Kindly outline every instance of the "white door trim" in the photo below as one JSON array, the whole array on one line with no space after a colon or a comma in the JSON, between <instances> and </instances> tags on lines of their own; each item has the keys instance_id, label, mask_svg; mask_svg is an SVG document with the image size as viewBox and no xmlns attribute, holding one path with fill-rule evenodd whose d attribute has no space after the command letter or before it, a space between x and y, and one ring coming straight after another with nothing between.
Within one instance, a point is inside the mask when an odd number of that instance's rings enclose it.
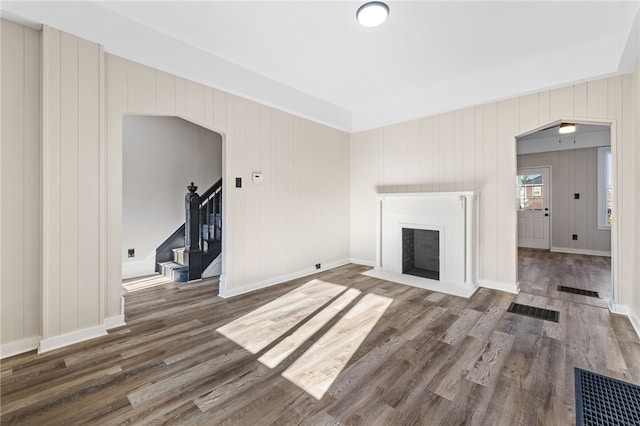
<instances>
[{"instance_id":1,"label":"white door trim","mask_svg":"<svg viewBox=\"0 0 640 426\"><path fill-rule=\"evenodd\" d=\"M612 295L611 299L610 310L614 311L616 305L625 305L620 299L621 289L621 284L618 278L620 274L619 257L620 249L619 228L620 224L617 219L620 203L617 194L621 177L618 172L618 158L617 123L615 119L602 119L594 118L562 116L554 120L542 124L534 128L516 134L514 138L514 143L517 144L517 138L566 122L582 124L610 125L612 160L613 188L613 221L611 229L611 281ZM514 158L517 170L517 152ZM517 247L517 234L516 236L516 249Z\"/></svg>"}]
</instances>

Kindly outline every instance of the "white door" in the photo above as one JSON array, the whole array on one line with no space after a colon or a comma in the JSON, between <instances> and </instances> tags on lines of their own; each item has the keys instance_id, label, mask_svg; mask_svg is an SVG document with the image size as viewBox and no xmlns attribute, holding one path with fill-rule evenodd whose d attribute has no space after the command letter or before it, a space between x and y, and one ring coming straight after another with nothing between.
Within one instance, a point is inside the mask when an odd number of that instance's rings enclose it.
<instances>
[{"instance_id":1,"label":"white door","mask_svg":"<svg viewBox=\"0 0 640 426\"><path fill-rule=\"evenodd\" d=\"M517 179L518 225L518 246L531 248L550 249L550 192L551 188L550 181L550 167L543 167L541 168L527 168L519 169Z\"/></svg>"}]
</instances>

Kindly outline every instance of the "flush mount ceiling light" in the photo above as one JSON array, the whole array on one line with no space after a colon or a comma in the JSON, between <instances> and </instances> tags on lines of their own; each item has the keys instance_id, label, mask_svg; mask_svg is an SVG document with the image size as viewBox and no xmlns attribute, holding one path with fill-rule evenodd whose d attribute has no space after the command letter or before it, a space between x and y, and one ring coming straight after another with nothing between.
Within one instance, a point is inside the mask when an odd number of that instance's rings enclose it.
<instances>
[{"instance_id":1,"label":"flush mount ceiling light","mask_svg":"<svg viewBox=\"0 0 640 426\"><path fill-rule=\"evenodd\" d=\"M571 123L564 123L560 125L559 132L561 134L565 134L574 133L576 129L576 125Z\"/></svg>"},{"instance_id":2,"label":"flush mount ceiling light","mask_svg":"<svg viewBox=\"0 0 640 426\"><path fill-rule=\"evenodd\" d=\"M364 4L358 8L356 15L358 22L365 27L374 27L383 23L386 19L389 13L389 7L385 3L377 1L373 1Z\"/></svg>"}]
</instances>

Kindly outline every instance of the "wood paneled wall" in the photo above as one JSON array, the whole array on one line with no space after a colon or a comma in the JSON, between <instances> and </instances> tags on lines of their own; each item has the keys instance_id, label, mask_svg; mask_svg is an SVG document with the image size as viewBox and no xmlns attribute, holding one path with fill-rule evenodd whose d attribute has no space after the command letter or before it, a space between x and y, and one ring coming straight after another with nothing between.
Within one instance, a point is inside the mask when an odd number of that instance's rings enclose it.
<instances>
[{"instance_id":1,"label":"wood paneled wall","mask_svg":"<svg viewBox=\"0 0 640 426\"><path fill-rule=\"evenodd\" d=\"M316 262L326 267L346 262L349 255L349 134L120 58L104 54L100 46L46 26L40 34L9 22L3 30L3 40L11 40L10 47L3 41L3 109L3 121L17 123L15 127L2 126L2 236L3 356L17 344L19 350L31 349L39 342L43 351L105 333L106 329L124 321L121 293L122 169L122 127L124 114L175 115L223 134L225 242L221 294L232 295L314 271ZM262 172L265 178L263 186L251 183L251 172ZM243 177L243 188L234 188L235 177ZM13 197L19 204L15 211L7 201ZM22 217L21 205L26 206L31 216Z\"/></svg>"},{"instance_id":2,"label":"wood paneled wall","mask_svg":"<svg viewBox=\"0 0 640 426\"><path fill-rule=\"evenodd\" d=\"M621 303L627 303L630 305L629 314L636 331L640 336L640 280L637 279L640 277L640 243L640 223L638 223L638 217L640 217L640 167L637 166L640 164L640 62L637 63L631 79L631 94L625 94L625 98L632 97L632 112L631 117L625 116L625 119L630 119L633 124L631 132L632 134L632 143L628 144L632 152L628 154L629 158L626 163L631 170L627 171L623 177L631 180L632 184L632 188L626 190L636 195L632 200L631 213L628 217L633 222L633 226L630 230L630 236L625 241L631 240L635 242L634 250L623 259L632 263L634 268L627 273L632 280L630 284L632 293L629 303L625 300ZM628 242L625 248L630 246ZM623 265L626 269L628 265Z\"/></svg>"},{"instance_id":3,"label":"wood paneled wall","mask_svg":"<svg viewBox=\"0 0 640 426\"><path fill-rule=\"evenodd\" d=\"M312 270L315 262L327 267L350 258L373 262L375 258L375 192L474 190L480 192L480 278L483 285L508 288L516 285L515 135L567 116L614 121L615 139L613 144L618 205L614 223L617 233L614 261L616 276L615 301L637 318L640 311L640 292L637 281L640 250L639 201L640 72L563 88L376 129L351 135L124 59L104 54L100 46L45 26L40 43L37 32L2 21L2 140L0 152L2 182L1 235L2 349L42 338L47 348L94 336L121 321L122 125L124 114L176 115L223 134L225 192L225 263L221 293L232 295ZM260 186L250 183L251 172L263 172L266 182ZM235 177L243 177L243 188L233 188ZM33 258L41 267L31 268Z\"/></svg>"},{"instance_id":4,"label":"wood paneled wall","mask_svg":"<svg viewBox=\"0 0 640 426\"><path fill-rule=\"evenodd\" d=\"M40 112L40 32L9 21L1 20L1 48L2 54L1 77L1 97L0 190L2 202L0 206L0 264L1 336L0 345L11 344L19 351L22 346L31 346L39 341L41 321L40 310L41 281L40 264L41 227Z\"/></svg>"},{"instance_id":5,"label":"wood paneled wall","mask_svg":"<svg viewBox=\"0 0 640 426\"><path fill-rule=\"evenodd\" d=\"M121 229L122 193L122 119L125 114L175 115L223 134L224 223L225 245L223 249L224 264L220 294L231 295L284 279L292 273L312 271L316 262L325 265L344 262L349 256L349 134L302 118L111 55L107 55L107 125L109 156L109 269L109 316L119 312L121 256L121 244L117 240ZM263 172L264 184L255 186L251 180L251 172ZM243 178L243 188L234 188L235 177Z\"/></svg>"},{"instance_id":6,"label":"wood paneled wall","mask_svg":"<svg viewBox=\"0 0 640 426\"><path fill-rule=\"evenodd\" d=\"M491 287L516 289L517 279L517 242L515 188L516 162L516 136L563 118L614 122L613 155L617 172L616 191L619 201L616 219L618 245L616 251L616 304L630 305L635 285L633 256L640 253L635 222L640 213L634 206L639 196L637 184L633 183L637 158L629 154L637 147L637 138L632 138L632 92L633 80L638 78L636 74L604 79L484 105L358 133L351 135L351 257L372 263L375 258L376 191L394 192L472 190L479 192L480 226L479 280L481 284Z\"/></svg>"},{"instance_id":7,"label":"wood paneled wall","mask_svg":"<svg viewBox=\"0 0 640 426\"><path fill-rule=\"evenodd\" d=\"M43 88L42 107L43 132L42 136L43 224L42 261L43 321L42 328L43 348L49 346L48 339L102 325L104 318L104 283L101 276L102 228L101 171L104 167L101 157L101 124L102 51L101 46L45 26L42 31L43 54L42 73Z\"/></svg>"},{"instance_id":8,"label":"wood paneled wall","mask_svg":"<svg viewBox=\"0 0 640 426\"><path fill-rule=\"evenodd\" d=\"M528 167L551 166L551 231L552 237L551 244L552 250L579 250L595 254L610 253L611 249L611 231L597 229L597 210L598 206L597 185L597 172L598 148L578 149L518 155L518 167ZM572 240L572 234L578 234L578 241ZM580 199L574 199L574 193L580 194Z\"/></svg>"}]
</instances>

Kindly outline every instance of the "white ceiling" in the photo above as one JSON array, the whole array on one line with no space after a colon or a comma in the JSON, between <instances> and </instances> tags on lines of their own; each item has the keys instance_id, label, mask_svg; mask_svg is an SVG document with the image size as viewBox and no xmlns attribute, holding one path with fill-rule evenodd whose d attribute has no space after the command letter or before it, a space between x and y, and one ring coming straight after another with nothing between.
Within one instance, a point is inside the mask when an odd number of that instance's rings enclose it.
<instances>
[{"instance_id":1,"label":"white ceiling","mask_svg":"<svg viewBox=\"0 0 640 426\"><path fill-rule=\"evenodd\" d=\"M25 22L43 23L102 44L105 51L258 101L348 131L357 131L601 77L630 72L638 59L640 44L638 26L640 1L616 2L515 2L511 1L493 2L389 2L390 18L379 28L363 28L356 23L355 12L362 2L347 1L231 2L141 1L55 2L1 1L2 17Z\"/></svg>"}]
</instances>

